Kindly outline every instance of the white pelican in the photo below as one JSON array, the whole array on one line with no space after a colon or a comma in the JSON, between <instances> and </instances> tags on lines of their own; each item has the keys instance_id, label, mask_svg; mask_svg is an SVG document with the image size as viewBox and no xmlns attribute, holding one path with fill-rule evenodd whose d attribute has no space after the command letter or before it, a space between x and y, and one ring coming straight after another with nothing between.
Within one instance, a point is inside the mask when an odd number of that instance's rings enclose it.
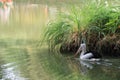
<instances>
[{"instance_id":1,"label":"white pelican","mask_svg":"<svg viewBox=\"0 0 120 80\"><path fill-rule=\"evenodd\" d=\"M75 57L81 50L80 58L81 60L94 61L99 61L101 59L93 58L94 57L93 53L89 52L90 53L87 53L86 48L86 44L85 43L81 43L81 44L78 50L75 54Z\"/></svg>"}]
</instances>

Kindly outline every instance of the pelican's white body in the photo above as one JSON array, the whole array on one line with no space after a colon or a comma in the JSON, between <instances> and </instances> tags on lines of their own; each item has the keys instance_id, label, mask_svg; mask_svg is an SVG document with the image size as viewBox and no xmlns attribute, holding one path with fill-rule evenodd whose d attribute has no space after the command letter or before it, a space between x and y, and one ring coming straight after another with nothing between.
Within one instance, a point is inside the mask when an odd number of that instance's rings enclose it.
<instances>
[{"instance_id":1,"label":"pelican's white body","mask_svg":"<svg viewBox=\"0 0 120 80\"><path fill-rule=\"evenodd\" d=\"M83 43L80 45L80 48L82 51L80 55L80 59L85 60L85 59L89 59L93 57L93 54L92 53L86 53L86 44L85 43ZM86 53L86 54L85 53Z\"/></svg>"}]
</instances>

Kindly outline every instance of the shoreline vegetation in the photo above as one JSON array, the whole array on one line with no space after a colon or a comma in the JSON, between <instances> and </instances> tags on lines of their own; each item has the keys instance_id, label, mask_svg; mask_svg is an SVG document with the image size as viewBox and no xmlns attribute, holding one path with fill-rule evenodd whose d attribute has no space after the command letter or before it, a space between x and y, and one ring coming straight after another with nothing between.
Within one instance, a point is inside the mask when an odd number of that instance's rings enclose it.
<instances>
[{"instance_id":1,"label":"shoreline vegetation","mask_svg":"<svg viewBox=\"0 0 120 80\"><path fill-rule=\"evenodd\" d=\"M47 41L49 45L49 49L52 51L58 51L62 53L66 52L70 53L71 52L76 52L80 44L82 39L84 39L87 45L87 51L90 51L97 55L99 55L103 57L107 56L114 57L119 57L120 55L120 33L120 8L119 6L109 5L110 4L106 1L90 1L92 2L88 2L85 4L80 6L72 6L70 10L68 10L65 12L59 12L58 16L54 19L49 21L49 23L48 23L44 33L44 40L48 40Z\"/></svg>"}]
</instances>

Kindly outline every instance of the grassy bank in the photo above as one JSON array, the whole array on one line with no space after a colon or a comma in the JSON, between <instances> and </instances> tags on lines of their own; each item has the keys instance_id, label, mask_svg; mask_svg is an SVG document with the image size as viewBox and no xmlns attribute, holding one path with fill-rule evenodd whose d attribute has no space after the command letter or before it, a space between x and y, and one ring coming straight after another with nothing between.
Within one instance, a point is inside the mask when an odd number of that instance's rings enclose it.
<instances>
[{"instance_id":1,"label":"grassy bank","mask_svg":"<svg viewBox=\"0 0 120 80\"><path fill-rule=\"evenodd\" d=\"M88 1L87 3L79 7L80 6L72 6L71 9L64 12L59 13L56 19L55 20L51 20L48 24L46 28L46 30L44 34L45 38L48 42L50 49L54 50L53 49L61 51L76 51L82 39L83 40L87 43L87 49L88 51L92 51L97 53L102 51L99 47L99 52L97 48L97 50L96 50L98 42L102 40L106 40L111 41L107 38L106 38L107 36L111 38L112 38L115 36L119 35L120 31L119 24L120 26L120 22L119 13L120 13L119 6L112 5L110 4L106 1L99 1L101 2L94 1L90 2ZM118 45L119 40L120 39L116 39L116 41L112 41L113 42L113 47L116 47L116 45ZM104 51L103 52L99 54L106 54ZM112 46L110 46L105 49L107 49ZM117 47L118 48L120 47L117 46ZM98 46L101 47L100 45ZM107 45L102 45L105 46Z\"/></svg>"}]
</instances>

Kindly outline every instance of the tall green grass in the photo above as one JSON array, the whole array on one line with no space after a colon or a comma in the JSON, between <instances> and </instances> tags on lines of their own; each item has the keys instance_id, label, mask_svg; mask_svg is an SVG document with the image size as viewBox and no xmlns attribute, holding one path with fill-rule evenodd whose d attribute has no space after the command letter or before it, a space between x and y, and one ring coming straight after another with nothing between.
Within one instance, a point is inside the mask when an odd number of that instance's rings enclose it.
<instances>
[{"instance_id":1,"label":"tall green grass","mask_svg":"<svg viewBox=\"0 0 120 80\"><path fill-rule=\"evenodd\" d=\"M114 34L116 34L117 29L119 29L120 22L119 13L119 6L114 6L107 3L109 2L105 1L100 1L94 0L96 1L89 1L87 2L83 5L79 7L80 6L75 6L71 7L71 9L64 12L62 12L59 14L58 14L57 18L49 23L46 28L45 35L44 35L46 40L48 41L48 44L50 44L50 48L52 49L56 48L54 47L59 44L64 45L66 42L68 46L73 42L77 43L78 46L80 41L80 40L85 37L87 37L85 34L88 34L88 37L87 39L89 39L89 36L96 34L99 35L95 38L99 40L100 39L107 35ZM76 33L77 35L77 36L73 34Z\"/></svg>"}]
</instances>

